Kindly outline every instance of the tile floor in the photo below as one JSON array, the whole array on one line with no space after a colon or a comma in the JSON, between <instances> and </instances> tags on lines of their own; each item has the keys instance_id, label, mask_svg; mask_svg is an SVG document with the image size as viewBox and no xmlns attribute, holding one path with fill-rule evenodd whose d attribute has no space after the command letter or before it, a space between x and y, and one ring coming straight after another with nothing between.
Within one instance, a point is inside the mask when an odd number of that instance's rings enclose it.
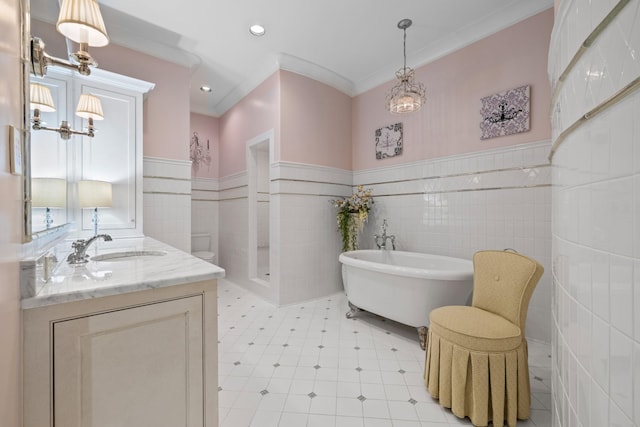
<instances>
[{"instance_id":1,"label":"tile floor","mask_svg":"<svg viewBox=\"0 0 640 427\"><path fill-rule=\"evenodd\" d=\"M278 308L229 281L221 280L218 287L219 327L219 417L221 427L333 427L387 427L439 427L471 425L468 419L461 420L439 405L426 391L422 378L425 352L420 349L415 329L366 313L360 313L355 320L346 319L347 304L345 295L341 293L309 302ZM550 347L531 341L529 358L532 394L532 414L530 420L517 423L523 427L551 427Z\"/></svg>"}]
</instances>

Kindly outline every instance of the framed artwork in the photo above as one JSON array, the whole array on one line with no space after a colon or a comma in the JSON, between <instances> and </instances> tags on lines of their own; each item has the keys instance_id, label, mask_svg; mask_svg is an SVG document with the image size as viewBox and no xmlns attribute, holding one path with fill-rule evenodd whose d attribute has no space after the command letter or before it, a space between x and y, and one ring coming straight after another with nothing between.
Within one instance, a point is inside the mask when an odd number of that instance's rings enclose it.
<instances>
[{"instance_id":1,"label":"framed artwork","mask_svg":"<svg viewBox=\"0 0 640 427\"><path fill-rule=\"evenodd\" d=\"M375 130L375 141L376 159L382 159L397 156L402 154L403 144L403 123L398 123Z\"/></svg>"},{"instance_id":2,"label":"framed artwork","mask_svg":"<svg viewBox=\"0 0 640 427\"><path fill-rule=\"evenodd\" d=\"M525 132L530 130L530 85L526 85L489 96L485 97L481 99L482 105L480 112L482 119L480 123L481 135L482 140L508 135Z\"/></svg>"}]
</instances>

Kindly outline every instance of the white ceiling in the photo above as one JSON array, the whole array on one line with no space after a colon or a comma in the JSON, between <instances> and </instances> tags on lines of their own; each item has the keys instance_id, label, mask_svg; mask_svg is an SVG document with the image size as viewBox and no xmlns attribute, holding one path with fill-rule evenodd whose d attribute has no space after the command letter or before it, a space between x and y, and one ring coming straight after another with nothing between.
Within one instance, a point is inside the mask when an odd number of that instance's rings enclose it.
<instances>
[{"instance_id":1,"label":"white ceiling","mask_svg":"<svg viewBox=\"0 0 640 427\"><path fill-rule=\"evenodd\" d=\"M407 31L407 65L415 68L553 6L553 0L272 0L183 0L179 1L137 0L100 0L101 10L112 42L193 68L190 86L191 111L219 117L278 68L297 72L328 84L352 96L356 95L392 79L396 70L402 67L402 31L396 27L402 18L412 18L413 24ZM31 15L42 21L54 23L59 9L58 0L31 0ZM250 35L248 27L257 22L266 27L266 34L260 38ZM198 88L205 84L213 88L212 94L204 94ZM93 54L99 59L99 48L93 48Z\"/></svg>"}]
</instances>

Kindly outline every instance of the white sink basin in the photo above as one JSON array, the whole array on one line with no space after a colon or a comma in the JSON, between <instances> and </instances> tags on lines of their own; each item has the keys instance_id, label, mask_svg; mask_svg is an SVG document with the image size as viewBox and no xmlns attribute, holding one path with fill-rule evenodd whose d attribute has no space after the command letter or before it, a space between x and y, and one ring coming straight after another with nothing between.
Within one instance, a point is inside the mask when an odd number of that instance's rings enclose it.
<instances>
[{"instance_id":1,"label":"white sink basin","mask_svg":"<svg viewBox=\"0 0 640 427\"><path fill-rule=\"evenodd\" d=\"M108 253L97 255L90 258L91 261L106 261L110 262L115 261L123 261L130 260L134 258L152 256L163 256L168 253L164 251L146 251L128 251Z\"/></svg>"}]
</instances>

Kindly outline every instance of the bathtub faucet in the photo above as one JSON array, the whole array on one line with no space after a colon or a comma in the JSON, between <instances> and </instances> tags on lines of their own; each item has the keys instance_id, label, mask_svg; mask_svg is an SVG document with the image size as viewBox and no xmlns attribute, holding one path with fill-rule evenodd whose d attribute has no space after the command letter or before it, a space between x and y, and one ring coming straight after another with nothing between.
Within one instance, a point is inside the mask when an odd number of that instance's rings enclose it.
<instances>
[{"instance_id":1,"label":"bathtub faucet","mask_svg":"<svg viewBox=\"0 0 640 427\"><path fill-rule=\"evenodd\" d=\"M374 234L375 243L378 249L385 249L387 248L386 244L387 240L391 240L392 249L394 250L396 249L395 244L395 235L386 235L387 224L387 220L383 218L383 223L381 227L382 231L382 235Z\"/></svg>"}]
</instances>

